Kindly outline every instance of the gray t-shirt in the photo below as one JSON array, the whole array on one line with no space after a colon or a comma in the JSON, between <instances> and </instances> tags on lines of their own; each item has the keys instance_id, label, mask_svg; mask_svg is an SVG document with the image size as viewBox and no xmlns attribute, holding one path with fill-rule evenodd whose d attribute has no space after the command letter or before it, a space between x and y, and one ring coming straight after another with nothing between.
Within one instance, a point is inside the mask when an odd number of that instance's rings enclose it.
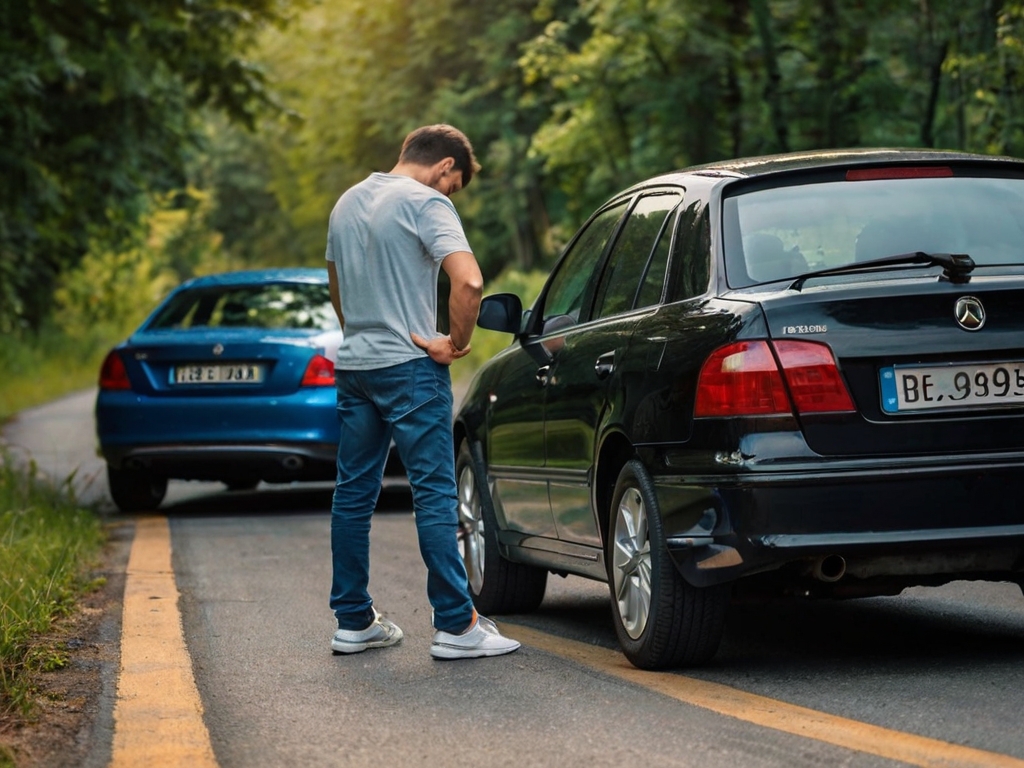
<instances>
[{"instance_id":1,"label":"gray t-shirt","mask_svg":"<svg viewBox=\"0 0 1024 768\"><path fill-rule=\"evenodd\" d=\"M451 201L443 194L411 178L387 173L374 173L342 194L331 213L325 258L333 263L338 277L345 336L336 356L337 369L366 370L387 367L427 355L409 337L413 331L426 340L437 336L437 281L441 263L446 256L459 251L471 252L460 219Z\"/></svg>"}]
</instances>

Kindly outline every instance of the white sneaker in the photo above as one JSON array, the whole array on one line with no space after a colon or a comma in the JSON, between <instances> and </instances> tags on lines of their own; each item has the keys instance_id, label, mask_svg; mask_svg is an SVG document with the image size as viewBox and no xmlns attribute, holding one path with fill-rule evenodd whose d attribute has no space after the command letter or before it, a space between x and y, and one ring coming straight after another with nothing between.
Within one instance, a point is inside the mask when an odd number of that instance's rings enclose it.
<instances>
[{"instance_id":1,"label":"white sneaker","mask_svg":"<svg viewBox=\"0 0 1024 768\"><path fill-rule=\"evenodd\" d=\"M502 636L493 621L478 615L474 612L475 620L469 629L460 634L454 634L439 630L435 632L430 652L434 658L448 659L477 658L504 655L517 650L520 646L519 642Z\"/></svg>"},{"instance_id":2,"label":"white sneaker","mask_svg":"<svg viewBox=\"0 0 1024 768\"><path fill-rule=\"evenodd\" d=\"M371 648L391 646L399 642L403 637L403 632L397 625L382 616L374 609L374 621L366 628L362 630L350 630L338 629L333 636L331 644L332 650L336 653L349 654L361 652Z\"/></svg>"}]
</instances>

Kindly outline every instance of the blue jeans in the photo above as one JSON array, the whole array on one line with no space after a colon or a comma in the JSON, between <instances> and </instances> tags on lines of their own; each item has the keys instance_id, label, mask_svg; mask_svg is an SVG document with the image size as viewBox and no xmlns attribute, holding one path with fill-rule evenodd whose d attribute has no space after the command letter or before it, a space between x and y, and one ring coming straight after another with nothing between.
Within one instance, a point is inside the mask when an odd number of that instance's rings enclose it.
<instances>
[{"instance_id":1,"label":"blue jeans","mask_svg":"<svg viewBox=\"0 0 1024 768\"><path fill-rule=\"evenodd\" d=\"M425 357L386 368L358 371L336 370L337 410L340 428L336 483L332 507L331 532L333 575L330 603L341 629L359 630L368 626L373 619L372 599L368 593L370 522L382 484L383 473L392 437L404 465L411 485L420 552L428 571L427 595L434 612L434 627L442 631L461 632L472 622L473 606L465 568L457 542L458 521L452 426L452 397L449 368Z\"/></svg>"}]
</instances>

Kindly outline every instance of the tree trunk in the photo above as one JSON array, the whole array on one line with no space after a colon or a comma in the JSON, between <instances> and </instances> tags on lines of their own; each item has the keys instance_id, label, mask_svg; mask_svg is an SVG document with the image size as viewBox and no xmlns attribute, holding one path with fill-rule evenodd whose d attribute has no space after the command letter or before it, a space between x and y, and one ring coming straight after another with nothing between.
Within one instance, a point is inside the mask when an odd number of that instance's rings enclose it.
<instances>
[{"instance_id":1,"label":"tree trunk","mask_svg":"<svg viewBox=\"0 0 1024 768\"><path fill-rule=\"evenodd\" d=\"M776 151L783 152L789 151L788 129L781 102L781 73L778 63L772 29L770 12L766 0L749 0L765 61L766 79L764 95L769 110L770 120L775 139Z\"/></svg>"},{"instance_id":2,"label":"tree trunk","mask_svg":"<svg viewBox=\"0 0 1024 768\"><path fill-rule=\"evenodd\" d=\"M922 145L926 147L935 147L934 127L942 80L942 68L949 50L949 40L942 42L935 50L929 68L929 92L927 100L920 134Z\"/></svg>"},{"instance_id":3,"label":"tree trunk","mask_svg":"<svg viewBox=\"0 0 1024 768\"><path fill-rule=\"evenodd\" d=\"M739 73L740 64L744 43L749 36L750 31L747 22L749 7L747 0L728 0L729 11L725 21L728 38L732 54L728 60L725 79L725 94L723 101L728 117L730 152L731 157L740 157L743 153L743 96Z\"/></svg>"},{"instance_id":4,"label":"tree trunk","mask_svg":"<svg viewBox=\"0 0 1024 768\"><path fill-rule=\"evenodd\" d=\"M837 105L841 100L837 94L839 83L839 71L841 48L837 33L840 27L839 13L834 0L822 0L821 5L821 17L818 27L817 43L819 64L817 74L817 87L821 142L822 147L835 147L839 145L839 118Z\"/></svg>"}]
</instances>

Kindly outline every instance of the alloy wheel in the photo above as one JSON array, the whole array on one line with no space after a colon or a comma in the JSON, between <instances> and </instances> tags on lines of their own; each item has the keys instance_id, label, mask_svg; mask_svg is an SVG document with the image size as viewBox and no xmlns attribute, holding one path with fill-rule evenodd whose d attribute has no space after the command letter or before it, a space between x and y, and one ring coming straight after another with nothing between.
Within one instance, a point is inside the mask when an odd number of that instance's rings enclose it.
<instances>
[{"instance_id":1,"label":"alloy wheel","mask_svg":"<svg viewBox=\"0 0 1024 768\"><path fill-rule=\"evenodd\" d=\"M631 639L638 639L646 628L650 612L652 593L652 572L650 543L646 510L640 491L634 487L629 487L622 496L616 515L613 550L612 574L615 599L623 628Z\"/></svg>"},{"instance_id":2,"label":"alloy wheel","mask_svg":"<svg viewBox=\"0 0 1024 768\"><path fill-rule=\"evenodd\" d=\"M480 495L476 486L475 477L471 466L464 466L460 472L458 486L459 545L473 594L479 594L483 588L485 547L485 527L481 512Z\"/></svg>"}]
</instances>

